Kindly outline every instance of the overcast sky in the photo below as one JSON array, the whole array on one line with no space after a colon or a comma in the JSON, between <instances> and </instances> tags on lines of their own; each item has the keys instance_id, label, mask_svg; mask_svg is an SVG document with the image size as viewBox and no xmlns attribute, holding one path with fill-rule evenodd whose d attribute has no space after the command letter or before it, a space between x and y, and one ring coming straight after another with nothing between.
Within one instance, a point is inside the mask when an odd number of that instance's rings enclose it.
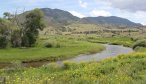
<instances>
[{"instance_id":1,"label":"overcast sky","mask_svg":"<svg viewBox=\"0 0 146 84\"><path fill-rule=\"evenodd\" d=\"M74 15L83 18L81 17L86 17L90 16L94 17L101 16L117 16L129 19L129 20L146 25L146 0L0 0L0 16L2 16L3 12L7 11L13 13L17 10L19 10L19 12L22 12L24 9L25 7L25 10L30 10L36 8L56 8L68 11Z\"/></svg>"}]
</instances>

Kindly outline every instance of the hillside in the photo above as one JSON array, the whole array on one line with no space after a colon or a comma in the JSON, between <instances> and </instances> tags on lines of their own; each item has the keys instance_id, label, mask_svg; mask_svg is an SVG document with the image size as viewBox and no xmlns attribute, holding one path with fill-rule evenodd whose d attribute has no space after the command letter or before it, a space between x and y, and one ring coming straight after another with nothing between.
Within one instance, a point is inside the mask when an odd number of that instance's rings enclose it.
<instances>
[{"instance_id":1,"label":"hillside","mask_svg":"<svg viewBox=\"0 0 146 84\"><path fill-rule=\"evenodd\" d=\"M102 24L115 25L122 26L120 25L129 26L142 26L141 24L135 23L127 19L114 16L106 17L101 16L97 17L86 17L81 19L78 17L74 16L70 13L67 11L62 10L58 9L42 8L41 10L44 12L45 18L44 18L47 25L55 25L53 26L57 25L60 26L64 25L68 25L68 24L77 22L91 24Z\"/></svg>"},{"instance_id":2,"label":"hillside","mask_svg":"<svg viewBox=\"0 0 146 84\"><path fill-rule=\"evenodd\" d=\"M98 24L104 24L117 25L131 26L142 26L142 25L137 23L131 22L131 21L127 19L114 16L106 17L100 16L98 17L86 17L81 19L81 22L84 23Z\"/></svg>"},{"instance_id":3,"label":"hillside","mask_svg":"<svg viewBox=\"0 0 146 84\"><path fill-rule=\"evenodd\" d=\"M47 25L59 26L66 25L73 22L77 21L80 19L78 17L74 16L70 13L66 11L58 9L43 8L40 10L42 10L45 16L44 15L44 19Z\"/></svg>"}]
</instances>

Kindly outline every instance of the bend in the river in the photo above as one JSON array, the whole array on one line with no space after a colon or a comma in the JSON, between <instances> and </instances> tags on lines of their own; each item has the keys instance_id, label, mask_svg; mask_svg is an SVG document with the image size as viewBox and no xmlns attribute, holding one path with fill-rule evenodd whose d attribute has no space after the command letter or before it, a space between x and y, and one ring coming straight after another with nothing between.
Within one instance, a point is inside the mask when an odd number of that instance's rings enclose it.
<instances>
[{"instance_id":1,"label":"bend in the river","mask_svg":"<svg viewBox=\"0 0 146 84\"><path fill-rule=\"evenodd\" d=\"M121 54L126 54L132 52L133 52L132 48L125 47L120 45L114 45L102 44L107 47L106 48L103 52L102 50L102 52L90 55L81 55L71 59L66 60L66 61L77 62L82 62L95 61L99 61L106 58L113 57L117 56Z\"/></svg>"}]
</instances>

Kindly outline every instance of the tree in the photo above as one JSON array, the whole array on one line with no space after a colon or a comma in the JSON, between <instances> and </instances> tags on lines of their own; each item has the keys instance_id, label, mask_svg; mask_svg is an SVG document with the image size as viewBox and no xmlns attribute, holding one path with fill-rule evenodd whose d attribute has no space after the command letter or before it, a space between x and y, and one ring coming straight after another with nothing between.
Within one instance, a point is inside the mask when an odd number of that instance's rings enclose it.
<instances>
[{"instance_id":1,"label":"tree","mask_svg":"<svg viewBox=\"0 0 146 84\"><path fill-rule=\"evenodd\" d=\"M21 44L22 42L20 29L17 29L13 30L13 31L11 35L11 41L12 47L16 47L14 48L18 47L21 47Z\"/></svg>"},{"instance_id":2,"label":"tree","mask_svg":"<svg viewBox=\"0 0 146 84\"><path fill-rule=\"evenodd\" d=\"M35 44L39 34L39 30L43 30L43 29L45 26L43 20L43 15L42 11L38 9L34 9L33 11L29 12L26 16L26 21L24 23L25 28L23 32L22 42L22 46L29 47L31 47Z\"/></svg>"},{"instance_id":3,"label":"tree","mask_svg":"<svg viewBox=\"0 0 146 84\"><path fill-rule=\"evenodd\" d=\"M13 16L11 13L7 12L6 12L4 13L3 14L5 19L11 20Z\"/></svg>"},{"instance_id":4,"label":"tree","mask_svg":"<svg viewBox=\"0 0 146 84\"><path fill-rule=\"evenodd\" d=\"M10 26L11 28L11 25L9 21L8 20L0 19L0 48L6 48L10 39L11 30Z\"/></svg>"}]
</instances>

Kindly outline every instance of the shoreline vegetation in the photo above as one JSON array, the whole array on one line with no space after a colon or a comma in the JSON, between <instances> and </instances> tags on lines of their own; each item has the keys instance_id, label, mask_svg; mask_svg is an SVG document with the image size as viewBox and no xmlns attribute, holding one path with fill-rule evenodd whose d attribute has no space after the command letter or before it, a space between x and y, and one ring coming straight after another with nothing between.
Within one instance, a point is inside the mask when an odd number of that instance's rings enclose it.
<instances>
[{"instance_id":1,"label":"shoreline vegetation","mask_svg":"<svg viewBox=\"0 0 146 84\"><path fill-rule=\"evenodd\" d=\"M18 61L27 62L43 60L49 61L55 61L72 57L77 56L81 54L93 54L101 51L105 49L105 47L103 45L95 43L93 43L85 41L80 41L73 38L60 36L60 37L58 36L56 40L56 37L52 37L48 39L48 37L45 41L44 39L39 41L36 47L30 48L14 48L0 49L0 62L7 62ZM45 46L48 42L51 46L50 48L45 47ZM7 53L8 52L10 53Z\"/></svg>"},{"instance_id":2,"label":"shoreline vegetation","mask_svg":"<svg viewBox=\"0 0 146 84\"><path fill-rule=\"evenodd\" d=\"M127 46L131 46L133 43L133 41L129 38L122 37L110 38L101 38L93 36L89 36L87 37L82 35L78 36L73 36L75 35L69 36L71 35L67 36L57 35L58 36L43 37L39 38L35 46L37 47L27 48L12 48L0 49L0 62L3 63L10 63L14 61L19 61L25 63L33 61L35 62L40 61L56 61L65 59L75 57L73 56L77 56L81 54L92 54L97 53L104 50L106 48L100 43L107 43L115 45L122 45L126 43ZM7 53L8 52L10 53Z\"/></svg>"},{"instance_id":3,"label":"shoreline vegetation","mask_svg":"<svg viewBox=\"0 0 146 84\"><path fill-rule=\"evenodd\" d=\"M121 45L125 44L126 47L131 47L134 42L134 41L131 40L131 38L125 37L116 37L110 38L104 37L102 38L90 35L91 36L78 35L80 36L74 35L57 35L55 36L44 37L40 36L40 37L35 46L36 47L28 48L12 48L0 49L0 63L3 68L3 66L12 65L16 62L20 62L20 64L24 64L26 67L28 63L29 64L32 66L36 67L36 66L37 63L41 65L37 65L39 66L46 63L47 62L53 62L61 60L66 60L64 59L72 58L79 55L84 54L94 54L102 51L105 49L104 45L100 45L104 43L115 45ZM39 61L40 63L38 63ZM8 52L10 53L7 53Z\"/></svg>"}]
</instances>

